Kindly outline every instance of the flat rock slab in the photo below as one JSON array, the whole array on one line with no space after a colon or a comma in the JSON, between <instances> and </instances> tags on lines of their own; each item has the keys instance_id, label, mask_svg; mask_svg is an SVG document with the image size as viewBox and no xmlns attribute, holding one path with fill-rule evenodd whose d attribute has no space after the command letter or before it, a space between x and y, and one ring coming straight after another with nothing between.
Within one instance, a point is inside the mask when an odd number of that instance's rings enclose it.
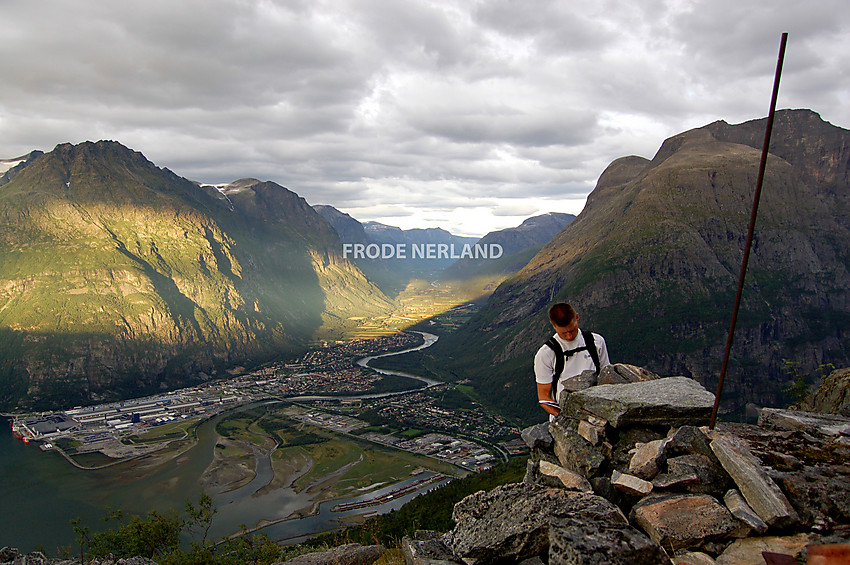
<instances>
[{"instance_id":1,"label":"flat rock slab","mask_svg":"<svg viewBox=\"0 0 850 565\"><path fill-rule=\"evenodd\" d=\"M660 379L658 375L641 367L619 363L615 363L607 366L600 371L597 384L619 384L639 382L649 380Z\"/></svg>"},{"instance_id":2,"label":"flat rock slab","mask_svg":"<svg viewBox=\"0 0 850 565\"><path fill-rule=\"evenodd\" d=\"M642 479L633 475L627 474L614 470L612 474L611 481L612 485L618 490L632 496L646 496L652 491L653 487L652 483Z\"/></svg>"},{"instance_id":3,"label":"flat rock slab","mask_svg":"<svg viewBox=\"0 0 850 565\"><path fill-rule=\"evenodd\" d=\"M570 392L574 392L586 389L597 384L598 378L594 370L587 370L574 377L564 380L564 390Z\"/></svg>"},{"instance_id":4,"label":"flat rock slab","mask_svg":"<svg viewBox=\"0 0 850 565\"><path fill-rule=\"evenodd\" d=\"M687 487L700 484L700 479L697 473L692 469L681 469L675 473L666 473L657 475L652 481L654 489L663 489L677 488L687 490Z\"/></svg>"},{"instance_id":5,"label":"flat rock slab","mask_svg":"<svg viewBox=\"0 0 850 565\"><path fill-rule=\"evenodd\" d=\"M763 408L760 413L758 422L759 426L788 430L814 431L827 436L850 435L850 418L837 415L825 414L768 408Z\"/></svg>"},{"instance_id":6,"label":"flat rock slab","mask_svg":"<svg viewBox=\"0 0 850 565\"><path fill-rule=\"evenodd\" d=\"M696 549L702 547L706 541L725 537L737 527L737 521L727 509L711 496L703 495L648 497L633 507L634 522L639 526L656 542L665 547Z\"/></svg>"},{"instance_id":7,"label":"flat rock slab","mask_svg":"<svg viewBox=\"0 0 850 565\"><path fill-rule=\"evenodd\" d=\"M660 379L634 383L605 385L599 385L569 395L564 401L562 415L570 418L581 419L589 413L606 420L610 425L616 428L634 425L656 425L675 426L690 425L699 426L709 423L715 396L706 390L695 380L684 377L669 377Z\"/></svg>"},{"instance_id":8,"label":"flat rock slab","mask_svg":"<svg viewBox=\"0 0 850 565\"><path fill-rule=\"evenodd\" d=\"M733 489L727 492L724 496L724 503L733 515L750 529L760 534L764 534L768 528L767 524L752 510L743 497L737 490Z\"/></svg>"},{"instance_id":9,"label":"flat rock slab","mask_svg":"<svg viewBox=\"0 0 850 565\"><path fill-rule=\"evenodd\" d=\"M758 460L742 442L730 436L719 436L711 442L710 446L725 470L730 475L748 504L768 526L785 527L798 522L799 518L796 512L775 482L770 478Z\"/></svg>"},{"instance_id":10,"label":"flat rock slab","mask_svg":"<svg viewBox=\"0 0 850 565\"><path fill-rule=\"evenodd\" d=\"M799 555L809 542L810 536L806 532L791 536L777 536L753 537L737 540L716 558L717 565L764 565L763 551L785 554L795 556Z\"/></svg>"}]
</instances>

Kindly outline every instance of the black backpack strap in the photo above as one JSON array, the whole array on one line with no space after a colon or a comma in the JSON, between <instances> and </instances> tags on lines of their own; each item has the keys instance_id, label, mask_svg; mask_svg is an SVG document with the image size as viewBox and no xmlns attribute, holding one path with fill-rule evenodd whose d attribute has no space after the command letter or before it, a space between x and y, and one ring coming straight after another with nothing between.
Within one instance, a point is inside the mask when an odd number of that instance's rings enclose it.
<instances>
[{"instance_id":1,"label":"black backpack strap","mask_svg":"<svg viewBox=\"0 0 850 565\"><path fill-rule=\"evenodd\" d=\"M565 355L563 349L554 337L550 337L545 343L555 354L555 362L552 386L552 395L554 399L555 397L557 389L557 384L565 365Z\"/></svg>"},{"instance_id":2,"label":"black backpack strap","mask_svg":"<svg viewBox=\"0 0 850 565\"><path fill-rule=\"evenodd\" d=\"M596 347L594 338L592 332L582 330L582 334L584 338L585 344L593 362L594 362L596 373L598 375L600 371L600 363L598 351Z\"/></svg>"}]
</instances>

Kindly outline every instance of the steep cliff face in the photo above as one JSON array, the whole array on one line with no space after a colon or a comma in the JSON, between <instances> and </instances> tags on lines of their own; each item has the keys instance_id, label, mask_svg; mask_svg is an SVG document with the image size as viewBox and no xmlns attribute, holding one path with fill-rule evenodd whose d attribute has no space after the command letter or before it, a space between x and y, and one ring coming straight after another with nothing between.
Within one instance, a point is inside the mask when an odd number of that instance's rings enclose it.
<instances>
[{"instance_id":1,"label":"steep cliff face","mask_svg":"<svg viewBox=\"0 0 850 565\"><path fill-rule=\"evenodd\" d=\"M830 414L838 414L850 418L850 368L836 369L826 377L817 389L807 396L799 405L799 410Z\"/></svg>"},{"instance_id":2,"label":"steep cliff face","mask_svg":"<svg viewBox=\"0 0 850 565\"><path fill-rule=\"evenodd\" d=\"M352 246L344 256L353 261L366 277L373 282L388 296L393 296L406 287L412 274L403 262L393 260L373 259L362 256L355 256ZM325 205L318 205L313 208L333 227L343 244L360 244L364 246L375 243L386 243L373 241L361 223L357 220L331 206Z\"/></svg>"},{"instance_id":3,"label":"steep cliff face","mask_svg":"<svg viewBox=\"0 0 850 565\"><path fill-rule=\"evenodd\" d=\"M367 244L372 242L366 232L362 223L345 213L329 205L317 205L312 207L324 218L331 224L343 242L349 243L358 243Z\"/></svg>"},{"instance_id":4,"label":"steep cliff face","mask_svg":"<svg viewBox=\"0 0 850 565\"><path fill-rule=\"evenodd\" d=\"M492 367L491 388L500 381L510 386L530 379L530 370L516 374L550 331L545 310L554 299L572 302L580 312L583 327L602 333L608 341L612 359L646 366L659 373L692 376L711 386L717 380L737 282L757 175L764 119L737 125L719 122L669 138L651 161L633 156L614 161L601 176L581 215L541 250L523 270L498 288L488 305L463 336L493 353L483 364ZM809 369L827 361L842 366L850 360L846 345L850 318L848 224L848 163L850 159L850 132L824 122L811 111L778 112L744 296L724 400L733 408L749 401L774 405L782 401L783 359L800 362Z\"/></svg>"},{"instance_id":5,"label":"steep cliff face","mask_svg":"<svg viewBox=\"0 0 850 565\"><path fill-rule=\"evenodd\" d=\"M275 184L243 179L221 191L201 186L156 167L141 155L111 141L61 146L33 160L0 189L0 342L0 401L4 406L73 403L155 390L198 380L235 363L256 362L299 349L322 325L351 314L353 302L362 303L365 310L386 307L386 299L353 266L339 256L339 243L332 229L299 196Z\"/></svg>"}]
</instances>

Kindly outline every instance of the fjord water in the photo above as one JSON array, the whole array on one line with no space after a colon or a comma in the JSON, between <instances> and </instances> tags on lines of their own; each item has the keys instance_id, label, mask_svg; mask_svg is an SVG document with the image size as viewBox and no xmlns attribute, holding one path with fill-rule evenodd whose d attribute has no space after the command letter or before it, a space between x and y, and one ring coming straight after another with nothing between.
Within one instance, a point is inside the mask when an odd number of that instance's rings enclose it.
<instances>
[{"instance_id":1,"label":"fjord water","mask_svg":"<svg viewBox=\"0 0 850 565\"><path fill-rule=\"evenodd\" d=\"M16 547L25 552L41 548L53 556L59 547L68 546L74 554L75 535L69 521L78 517L93 530L102 529L105 524L100 520L108 514L106 507L142 515L154 509L164 511L173 508L182 512L184 499L197 500L200 494L198 479L213 458L214 424L212 420L198 427L198 443L181 456L154 469L143 471L133 464L88 471L75 468L56 452L42 453L35 444L25 445L5 429L0 432L0 476L4 482L0 494L0 546Z\"/></svg>"},{"instance_id":2,"label":"fjord water","mask_svg":"<svg viewBox=\"0 0 850 565\"><path fill-rule=\"evenodd\" d=\"M42 549L52 556L60 555L63 547L72 555L79 550L70 520L80 517L83 525L96 531L107 527L101 519L108 514L106 507L120 509L126 514L144 515L154 509L161 511L173 509L182 514L186 498L196 503L201 491L198 479L211 461L216 440L215 425L224 415L220 415L198 426L198 443L179 457L154 469L142 469L132 464L123 464L103 469L87 471L75 468L55 452L42 453L34 444L25 445L5 430L0 430L0 475L6 484L0 495L0 546L16 547L24 553ZM331 509L338 503L366 500L411 484L416 477L350 499L330 501L320 504L316 514L298 519L279 521L310 503L308 497L289 488L282 488L260 496L253 495L272 478L268 458L259 458L256 470L258 476L250 483L232 492L213 496L216 512L210 534L215 539L237 532L243 524L251 526L261 519L273 522L262 529L271 539L295 542L311 535L339 527L341 518L356 514L357 510L336 512ZM398 508L419 493L413 492L369 509L381 513ZM444 483L445 479L433 484L428 490Z\"/></svg>"},{"instance_id":3,"label":"fjord water","mask_svg":"<svg viewBox=\"0 0 850 565\"><path fill-rule=\"evenodd\" d=\"M57 555L59 547L69 547L74 554L75 535L69 521L78 517L95 532L107 526L101 519L109 513L105 508L120 509L126 514L146 515L151 510L166 511L173 509L182 513L187 499L196 503L201 492L199 478L212 460L216 439L215 426L224 413L203 423L197 428L198 442L183 454L152 469L143 469L135 463L123 464L97 470L82 470L72 466L56 452L42 453L35 444L25 445L4 429L0 435L0 472L5 484L0 500L0 546L16 547L25 552L42 548L51 555ZM215 538L236 532L241 524L251 524L259 518L274 518L275 511L288 513L307 503L290 489L279 489L274 496L252 498L255 489L248 485L234 492L212 497L217 511L211 533ZM263 482L262 458L257 479ZM246 405L236 410L248 409L253 405Z\"/></svg>"},{"instance_id":4,"label":"fjord water","mask_svg":"<svg viewBox=\"0 0 850 565\"><path fill-rule=\"evenodd\" d=\"M209 419L197 427L197 443L178 457L151 468L143 468L145 459L97 470L84 470L74 467L55 451L41 452L36 443L27 445L14 437L7 428L9 422L0 417L0 478L4 482L0 494L0 547L15 547L24 552L42 549L51 556L59 554L59 548L67 547L72 555L79 550L70 520L77 518L94 532L108 527L101 519L109 514L106 508L119 509L126 514L145 515L152 510L164 512L173 509L183 514L186 499L197 502L201 492L200 477L212 461L217 440L215 424L232 412L226 412ZM309 498L289 488L276 489L259 497L254 494L273 478L268 456L258 458L255 470L257 475L251 483L228 493L213 495L213 504L217 511L209 534L216 539L239 531L241 525L253 526L259 519L275 522L310 504ZM273 523L261 529L272 539L296 541L308 535L340 527L339 519L359 511L333 512L331 507L342 502L355 502L387 493L416 480L413 478L348 499L322 503L315 515ZM369 509L381 513L398 508L419 493L410 493ZM429 347L438 339L436 335L423 333L424 343L417 347L359 360L362 367L377 356L396 355ZM436 382L409 374L378 369L380 373L406 376L432 384ZM263 402L236 407L235 411L247 410Z\"/></svg>"}]
</instances>

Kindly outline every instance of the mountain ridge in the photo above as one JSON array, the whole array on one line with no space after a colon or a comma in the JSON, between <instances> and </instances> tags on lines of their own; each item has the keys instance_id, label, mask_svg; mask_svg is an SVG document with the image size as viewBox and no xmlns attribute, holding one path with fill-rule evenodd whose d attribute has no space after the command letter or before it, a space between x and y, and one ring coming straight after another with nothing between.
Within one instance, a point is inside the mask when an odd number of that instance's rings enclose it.
<instances>
[{"instance_id":1,"label":"mountain ridge","mask_svg":"<svg viewBox=\"0 0 850 565\"><path fill-rule=\"evenodd\" d=\"M0 328L8 345L0 353L1 404L7 408L20 402L32 406L65 401L80 403L173 387L205 379L239 363L255 363L300 352L315 333L341 323L353 314L386 309L390 301L340 254L340 243L333 229L298 195L276 184L243 179L227 194L180 177L113 141L60 144L52 152L36 157L0 188L0 241Z\"/></svg>"},{"instance_id":2,"label":"mountain ridge","mask_svg":"<svg viewBox=\"0 0 850 565\"><path fill-rule=\"evenodd\" d=\"M516 385L528 389L531 355L551 331L544 311L553 300L574 302L585 327L601 333L608 342L612 359L650 368L657 373L690 375L710 387L715 384L738 277L760 153L754 141L765 119L732 126L719 121L666 139L652 160L633 156L616 160L603 172L582 213L541 250L521 271L498 287L485 308L457 335L457 351L446 349L441 353L455 359L446 373L480 376L483 390L502 391ZM847 249L847 163L850 158L850 132L823 121L809 110L787 110L778 112L740 320L726 397L735 410L748 401L780 403L787 378L783 373L783 358L800 362L808 371L822 363L848 364L846 341L850 255ZM459 356L460 349L493 352L465 363ZM534 410L532 394L525 392L522 408L513 408L514 414ZM506 403L490 393L491 399L510 410ZM743 375L754 375L743 385ZM823 155L826 167L817 166Z\"/></svg>"}]
</instances>

